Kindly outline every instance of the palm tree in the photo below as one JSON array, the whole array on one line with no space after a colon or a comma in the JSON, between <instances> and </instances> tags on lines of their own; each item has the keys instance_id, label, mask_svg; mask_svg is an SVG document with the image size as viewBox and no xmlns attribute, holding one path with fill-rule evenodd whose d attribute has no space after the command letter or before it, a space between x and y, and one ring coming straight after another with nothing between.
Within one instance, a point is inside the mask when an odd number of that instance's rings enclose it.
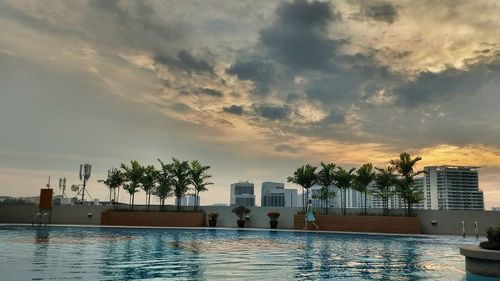
<instances>
[{"instance_id":1,"label":"palm tree","mask_svg":"<svg viewBox=\"0 0 500 281\"><path fill-rule=\"evenodd\" d=\"M124 189L130 194L131 209L133 210L134 205L135 193L139 192L140 182L143 176L144 170L137 160L132 160L130 167L122 163L120 167L124 170L123 174L125 181L123 185Z\"/></svg>"},{"instance_id":2,"label":"palm tree","mask_svg":"<svg viewBox=\"0 0 500 281\"><path fill-rule=\"evenodd\" d=\"M337 167L337 171L335 171L334 175L334 179L336 182L337 187L341 190L342 195L341 196L341 200L342 214L346 216L346 190L351 187L353 180L354 177L353 172L355 171L355 167L349 170L345 170L345 169L341 167Z\"/></svg>"},{"instance_id":3,"label":"palm tree","mask_svg":"<svg viewBox=\"0 0 500 281\"><path fill-rule=\"evenodd\" d=\"M383 214L388 216L389 204L388 206L389 197L392 196L392 192L391 187L395 186L395 181L396 177L394 173L394 168L390 166L386 168L376 168L377 172L374 180L375 184L372 191L374 196L380 198L383 203Z\"/></svg>"},{"instance_id":4,"label":"palm tree","mask_svg":"<svg viewBox=\"0 0 500 281\"><path fill-rule=\"evenodd\" d=\"M113 206L116 211L116 189L120 190L119 189L119 187L123 184L124 180L123 175L118 169L113 168L108 171L108 176L106 180L98 180L98 182L104 183L109 188L110 192L110 201L112 201ZM113 201L111 198L111 192L113 192Z\"/></svg>"},{"instance_id":5,"label":"palm tree","mask_svg":"<svg viewBox=\"0 0 500 281\"><path fill-rule=\"evenodd\" d=\"M311 198L320 200L323 206L325 214L328 214L328 209L329 199L335 197L336 195L337 194L333 191L329 191L331 190L327 187L325 186L322 186L318 193L314 194Z\"/></svg>"},{"instance_id":6,"label":"palm tree","mask_svg":"<svg viewBox=\"0 0 500 281\"><path fill-rule=\"evenodd\" d=\"M354 184L357 190L363 194L364 196L364 206L363 211L364 215L367 215L367 203L368 187L373 181L375 177L375 172L373 172L373 166L371 163L367 163L363 165L356 171L356 174L354 178Z\"/></svg>"},{"instance_id":7,"label":"palm tree","mask_svg":"<svg viewBox=\"0 0 500 281\"><path fill-rule=\"evenodd\" d=\"M294 172L293 176L287 177L287 181L301 186L303 189L302 196L303 206L304 212L306 205L306 198L308 199L309 190L317 181L317 176L315 173L316 167L307 164L300 167ZM304 197L304 188L306 192L306 197Z\"/></svg>"},{"instance_id":8,"label":"palm tree","mask_svg":"<svg viewBox=\"0 0 500 281\"><path fill-rule=\"evenodd\" d=\"M155 177L155 181L157 182L157 185L153 192L160 200L160 211L163 211L165 203L166 198L171 197L173 189L173 184L172 177L170 173L171 168L169 166L172 164L164 164L159 158L158 160L162 168L154 173Z\"/></svg>"},{"instance_id":9,"label":"palm tree","mask_svg":"<svg viewBox=\"0 0 500 281\"><path fill-rule=\"evenodd\" d=\"M151 195L154 190L156 183L156 171L154 166L153 165L149 165L144 167L143 168L143 174L140 180L141 185L146 194L146 200L147 210L149 211L150 207L150 203Z\"/></svg>"},{"instance_id":10,"label":"palm tree","mask_svg":"<svg viewBox=\"0 0 500 281\"><path fill-rule=\"evenodd\" d=\"M212 182L206 182L206 180L212 177L205 172L211 167L209 166L202 166L200 162L196 160L195 160L191 162L190 169L190 174L191 184L193 185L195 193L194 194L195 198L195 202L194 211L197 211L197 208L199 204L198 200L199 194L200 192L207 191L207 186L213 184Z\"/></svg>"},{"instance_id":11,"label":"palm tree","mask_svg":"<svg viewBox=\"0 0 500 281\"><path fill-rule=\"evenodd\" d=\"M173 185L174 190L173 190L176 197L176 205L178 212L180 209L181 198L185 195L188 190L190 183L191 185L190 172L190 166L188 161L179 161L178 159L172 158L173 162L167 166L169 169L169 173L171 177Z\"/></svg>"},{"instance_id":12,"label":"palm tree","mask_svg":"<svg viewBox=\"0 0 500 281\"><path fill-rule=\"evenodd\" d=\"M326 163L321 162L322 169L318 172L317 181L322 187L319 196L316 197L324 202L325 206L325 213L328 214L329 203L329 199L336 196L335 192L330 192L330 188L335 185L334 174L336 165L332 163L324 164Z\"/></svg>"},{"instance_id":13,"label":"palm tree","mask_svg":"<svg viewBox=\"0 0 500 281\"><path fill-rule=\"evenodd\" d=\"M414 183L414 177L424 172L422 171L414 171L415 166L418 161L422 160L422 158L418 156L412 159L409 153L405 152L402 152L399 157L399 159L394 159L390 161L390 163L399 176L395 183L397 191L403 199L405 203L405 207L407 216L411 216L411 210L414 203L419 203L423 198L422 190L418 190Z\"/></svg>"}]
</instances>

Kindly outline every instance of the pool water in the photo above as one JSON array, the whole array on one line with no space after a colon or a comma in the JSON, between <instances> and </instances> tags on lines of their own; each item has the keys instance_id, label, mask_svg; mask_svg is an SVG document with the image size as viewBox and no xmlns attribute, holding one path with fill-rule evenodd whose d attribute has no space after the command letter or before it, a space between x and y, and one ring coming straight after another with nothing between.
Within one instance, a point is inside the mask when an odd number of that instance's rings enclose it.
<instances>
[{"instance_id":1,"label":"pool water","mask_svg":"<svg viewBox=\"0 0 500 281\"><path fill-rule=\"evenodd\" d=\"M42 227L20 226L0 226L0 280L133 280L138 279L163 280L167 279L176 280L498 280L465 273L464 257L459 254L458 245L478 243L474 238L463 239L456 236L393 236L282 231L267 231L208 229L158 229L136 228L69 227L57 226Z\"/></svg>"}]
</instances>

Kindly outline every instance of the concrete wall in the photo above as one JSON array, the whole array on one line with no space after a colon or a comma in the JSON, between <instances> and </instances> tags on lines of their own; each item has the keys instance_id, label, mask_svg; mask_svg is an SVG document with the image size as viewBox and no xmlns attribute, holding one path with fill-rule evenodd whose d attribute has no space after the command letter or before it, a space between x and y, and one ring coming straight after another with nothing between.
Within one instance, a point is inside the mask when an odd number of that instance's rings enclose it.
<instances>
[{"instance_id":1,"label":"concrete wall","mask_svg":"<svg viewBox=\"0 0 500 281\"><path fill-rule=\"evenodd\" d=\"M480 235L485 236L488 227L498 226L500 223L500 211L478 211L452 210L448 211L434 210L419 210L414 212L421 218L422 231L423 233L438 234L462 234L462 220L465 224L466 235L474 235L474 222L477 221ZM435 225L431 224L433 220L437 223Z\"/></svg>"},{"instance_id":2,"label":"concrete wall","mask_svg":"<svg viewBox=\"0 0 500 281\"><path fill-rule=\"evenodd\" d=\"M205 227L206 225L205 213L201 212L127 212L113 212L102 212L101 217L101 225L131 226L152 226L175 227Z\"/></svg>"},{"instance_id":3,"label":"concrete wall","mask_svg":"<svg viewBox=\"0 0 500 281\"><path fill-rule=\"evenodd\" d=\"M429 234L453 234L462 235L461 221L465 221L466 231L467 235L474 235L474 221L478 222L480 235L484 236L488 227L500 224L500 211L447 211L425 210L415 210L415 212L421 220L422 233ZM90 224L99 225L101 218L101 211L110 207L102 206L78 206L54 206L52 213L52 223L57 224ZM255 228L269 228L269 220L266 214L270 211L277 211L281 213L278 224L278 228L285 229L294 229L294 215L303 208L283 208L261 207L249 207L253 211L249 214L251 219L246 223L246 227ZM36 206L26 205L24 206L0 206L0 223L32 223L35 213L39 210ZM218 206L204 206L202 207L206 214L216 210L219 214L217 227L236 227L237 218L231 211L234 207ZM358 214L362 211L358 209L348 209L348 214ZM376 209L370 209L369 214L380 213L383 211ZM329 210L333 214L340 214L340 209ZM393 210L390 214L403 213L403 210ZM133 209L144 209L144 206L137 206ZM90 211L93 215L90 219L87 215ZM192 207L182 208L189 211ZM435 226L430 222L436 221ZM174 209L171 205L167 209Z\"/></svg>"},{"instance_id":4,"label":"concrete wall","mask_svg":"<svg viewBox=\"0 0 500 281\"><path fill-rule=\"evenodd\" d=\"M51 223L56 224L71 224L94 225L100 224L101 216L101 212L109 207L103 206L80 206L76 205L74 206L54 206L51 213ZM20 206L0 206L0 223L32 223L35 215L38 211L38 207L34 205L24 205ZM91 218L87 215L91 213Z\"/></svg>"}]
</instances>

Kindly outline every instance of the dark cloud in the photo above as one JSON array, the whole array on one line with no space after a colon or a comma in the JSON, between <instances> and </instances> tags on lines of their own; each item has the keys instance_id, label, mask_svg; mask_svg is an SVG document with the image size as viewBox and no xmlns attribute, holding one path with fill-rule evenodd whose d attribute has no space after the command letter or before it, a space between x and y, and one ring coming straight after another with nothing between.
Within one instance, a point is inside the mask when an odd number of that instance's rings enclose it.
<instances>
[{"instance_id":1,"label":"dark cloud","mask_svg":"<svg viewBox=\"0 0 500 281\"><path fill-rule=\"evenodd\" d=\"M211 65L205 60L201 58L197 58L187 51L183 50L178 53L177 57L183 69L187 70L189 72L191 71L200 73L202 72L213 73L213 69Z\"/></svg>"},{"instance_id":2,"label":"dark cloud","mask_svg":"<svg viewBox=\"0 0 500 281\"><path fill-rule=\"evenodd\" d=\"M397 19L398 15L397 8L390 3L366 1L367 2L362 2L361 9L361 15L368 18L377 21L385 22L391 24Z\"/></svg>"},{"instance_id":3,"label":"dark cloud","mask_svg":"<svg viewBox=\"0 0 500 281\"><path fill-rule=\"evenodd\" d=\"M231 75L235 75L241 80L247 80L255 82L256 89L258 94L266 94L269 90L270 85L273 80L274 74L274 70L273 65L269 62L261 60L252 60L248 61L238 61L231 65L225 72Z\"/></svg>"},{"instance_id":4,"label":"dark cloud","mask_svg":"<svg viewBox=\"0 0 500 281\"><path fill-rule=\"evenodd\" d=\"M223 111L229 113L237 115L243 115L244 111L242 106L236 105L232 105L228 107L223 107Z\"/></svg>"},{"instance_id":5,"label":"dark cloud","mask_svg":"<svg viewBox=\"0 0 500 281\"><path fill-rule=\"evenodd\" d=\"M327 104L345 104L354 102L357 98L361 88L364 82L362 77L358 75L346 74L337 74L335 75L331 75L315 81L312 81L306 90L307 95L310 100L317 100Z\"/></svg>"},{"instance_id":6,"label":"dark cloud","mask_svg":"<svg viewBox=\"0 0 500 281\"><path fill-rule=\"evenodd\" d=\"M345 116L343 113L336 111L331 111L325 118L320 121L321 123L328 124L340 124L345 122Z\"/></svg>"},{"instance_id":7,"label":"dark cloud","mask_svg":"<svg viewBox=\"0 0 500 281\"><path fill-rule=\"evenodd\" d=\"M27 14L18 9L13 7L6 3L0 1L0 17L5 17L17 21L26 26L37 30L49 33L61 35L66 36L74 35L74 31L66 28L62 26L58 26L49 21L45 19L38 18Z\"/></svg>"},{"instance_id":8,"label":"dark cloud","mask_svg":"<svg viewBox=\"0 0 500 281\"><path fill-rule=\"evenodd\" d=\"M190 109L191 108L187 105L183 103L176 103L172 105L171 104L170 108L175 111L177 112L184 113L189 111Z\"/></svg>"},{"instance_id":9,"label":"dark cloud","mask_svg":"<svg viewBox=\"0 0 500 281\"><path fill-rule=\"evenodd\" d=\"M397 104L409 107L424 104L444 102L458 95L474 95L482 87L493 81L500 79L500 56L490 62L477 63L473 65L470 65L463 69L459 69L450 67L443 71L437 73L426 71L419 74L416 79L412 81L399 86L394 89L394 93L397 98Z\"/></svg>"},{"instance_id":10,"label":"dark cloud","mask_svg":"<svg viewBox=\"0 0 500 281\"><path fill-rule=\"evenodd\" d=\"M305 26L310 27L323 27L331 21L335 19L340 19L340 14L333 10L329 3L316 1L294 0L293 2L284 4L277 9L276 13L280 18L281 23L301 28Z\"/></svg>"},{"instance_id":11,"label":"dark cloud","mask_svg":"<svg viewBox=\"0 0 500 281\"><path fill-rule=\"evenodd\" d=\"M341 40L333 40L328 37L326 29L330 22L340 18L340 15L334 11L329 3L323 2L300 0L296 0L290 3L284 3L278 8L276 12L278 19L273 25L265 29L260 31L260 42L269 50L271 57L283 63L299 69L322 69L326 68L338 49L345 41Z\"/></svg>"},{"instance_id":12,"label":"dark cloud","mask_svg":"<svg viewBox=\"0 0 500 281\"><path fill-rule=\"evenodd\" d=\"M168 55L160 53L154 55L154 60L156 63L164 65L168 67L173 67L185 71L189 74L193 73L206 73L213 74L213 68L209 62L200 57L196 57L186 50L182 50L178 52L178 53L176 58L173 58Z\"/></svg>"},{"instance_id":13,"label":"dark cloud","mask_svg":"<svg viewBox=\"0 0 500 281\"><path fill-rule=\"evenodd\" d=\"M223 95L224 94L220 91L216 89L208 88L201 88L200 91L201 93L214 97L222 97Z\"/></svg>"},{"instance_id":14,"label":"dark cloud","mask_svg":"<svg viewBox=\"0 0 500 281\"><path fill-rule=\"evenodd\" d=\"M177 43L182 42L188 32L187 26L181 23L175 23L158 20L158 18L165 16L157 13L151 3L146 1L133 1L129 2L116 0L110 0L102 1L97 0L88 2L88 13L85 25L87 28L92 30L92 35L97 37L100 41L105 41L112 46L120 46L120 44L137 47L149 50L161 50L166 45L171 46ZM78 7L72 7L74 10ZM112 29L112 33L108 31Z\"/></svg>"},{"instance_id":15,"label":"dark cloud","mask_svg":"<svg viewBox=\"0 0 500 281\"><path fill-rule=\"evenodd\" d=\"M300 100L301 99L301 95L300 95L296 93L289 93L286 98L286 102L289 103L294 103Z\"/></svg>"},{"instance_id":16,"label":"dark cloud","mask_svg":"<svg viewBox=\"0 0 500 281\"><path fill-rule=\"evenodd\" d=\"M283 120L288 119L291 112L290 108L286 106L280 106L268 104L254 104L253 106L256 114L261 117L272 120Z\"/></svg>"},{"instance_id":17,"label":"dark cloud","mask_svg":"<svg viewBox=\"0 0 500 281\"><path fill-rule=\"evenodd\" d=\"M285 144L274 145L274 150L278 152L288 152L295 153L299 150L298 149L289 145Z\"/></svg>"}]
</instances>

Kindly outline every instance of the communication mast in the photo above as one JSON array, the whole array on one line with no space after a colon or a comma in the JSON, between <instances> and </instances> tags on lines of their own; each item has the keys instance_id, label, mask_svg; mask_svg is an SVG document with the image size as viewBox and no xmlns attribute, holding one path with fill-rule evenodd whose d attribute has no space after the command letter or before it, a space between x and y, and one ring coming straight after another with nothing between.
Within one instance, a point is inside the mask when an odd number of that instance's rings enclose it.
<instances>
[{"instance_id":1,"label":"communication mast","mask_svg":"<svg viewBox=\"0 0 500 281\"><path fill-rule=\"evenodd\" d=\"M91 171L91 165L89 164L81 164L80 167L80 171L79 175L80 179L83 183L82 190L82 199L81 201L83 206L84 202L84 197L86 185L87 182L90 177Z\"/></svg>"}]
</instances>

